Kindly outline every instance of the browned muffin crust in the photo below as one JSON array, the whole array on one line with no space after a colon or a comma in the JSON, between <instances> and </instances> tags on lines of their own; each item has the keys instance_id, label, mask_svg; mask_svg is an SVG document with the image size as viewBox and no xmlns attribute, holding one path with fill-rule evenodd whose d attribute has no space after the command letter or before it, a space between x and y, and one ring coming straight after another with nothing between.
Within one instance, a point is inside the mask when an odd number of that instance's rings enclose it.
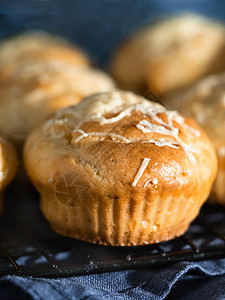
<instances>
[{"instance_id":1,"label":"browned muffin crust","mask_svg":"<svg viewBox=\"0 0 225 300\"><path fill-rule=\"evenodd\" d=\"M6 137L15 142L19 141L23 142L30 131L39 123L43 121L55 111L60 108L78 103L85 96L101 91L114 90L114 84L111 78L102 71L93 69L71 66L64 63L56 64L51 62L41 63L36 62L19 66L11 77L4 81L0 82L0 130Z\"/></svg>"},{"instance_id":2,"label":"browned muffin crust","mask_svg":"<svg viewBox=\"0 0 225 300\"><path fill-rule=\"evenodd\" d=\"M2 194L4 190L7 186L12 180L15 176L17 169L18 163L15 150L14 149L11 144L1 137L0 138L0 215L2 211L3 201L3 196Z\"/></svg>"},{"instance_id":3,"label":"browned muffin crust","mask_svg":"<svg viewBox=\"0 0 225 300\"><path fill-rule=\"evenodd\" d=\"M172 109L176 109L186 115L195 119L206 132L216 148L219 164L219 170L212 191L212 197L209 198L210 202L216 203L225 204L225 139L224 135L225 129L225 73L221 73L221 74L209 76L195 84L190 88L178 93L176 93L167 98L167 105Z\"/></svg>"},{"instance_id":4,"label":"browned muffin crust","mask_svg":"<svg viewBox=\"0 0 225 300\"><path fill-rule=\"evenodd\" d=\"M201 206L206 199L208 195L217 170L217 162L214 148L202 129L191 119L184 118L175 112L170 112L161 106L129 92L112 92L94 95L84 100L76 106L59 110L54 117L33 131L26 142L24 153L24 160L27 171L34 184L41 194L41 207L44 214L51 224L52 228L62 234L90 242L116 246L139 245L153 243L173 238L182 234L197 215Z\"/></svg>"},{"instance_id":5,"label":"browned muffin crust","mask_svg":"<svg viewBox=\"0 0 225 300\"><path fill-rule=\"evenodd\" d=\"M59 108L78 103L85 96L91 95L93 93L111 90L114 88L114 82L108 75L101 71L90 68L89 58L79 49L63 39L44 32L29 32L18 36L4 40L0 44L0 130L6 138L12 141L18 150L21 150L23 144L29 132L39 123L43 121Z\"/></svg>"},{"instance_id":6,"label":"browned muffin crust","mask_svg":"<svg viewBox=\"0 0 225 300\"><path fill-rule=\"evenodd\" d=\"M145 95L149 90L158 95L165 95L191 85L195 82L207 75L217 73L225 70L224 58L225 56L225 26L217 21L209 19L199 15L189 14L171 17L145 27L135 33L123 43L116 52L112 62L111 70L114 77L118 82L120 88L130 90Z\"/></svg>"},{"instance_id":7,"label":"browned muffin crust","mask_svg":"<svg viewBox=\"0 0 225 300\"><path fill-rule=\"evenodd\" d=\"M44 63L49 62L57 64L64 63L77 66L90 66L90 61L88 57L82 50L75 46L71 44L66 40L60 37L52 35L46 32L38 31L28 32L3 40L0 44L0 78L1 80L5 79L13 73L22 64L28 65L35 62L40 62Z\"/></svg>"}]
</instances>

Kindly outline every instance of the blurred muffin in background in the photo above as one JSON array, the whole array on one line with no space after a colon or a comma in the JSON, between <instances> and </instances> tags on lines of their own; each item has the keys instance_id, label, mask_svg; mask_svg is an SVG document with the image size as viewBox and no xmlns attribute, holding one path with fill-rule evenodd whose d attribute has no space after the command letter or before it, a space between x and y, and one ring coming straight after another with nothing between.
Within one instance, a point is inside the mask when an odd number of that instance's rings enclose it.
<instances>
[{"instance_id":1,"label":"blurred muffin in background","mask_svg":"<svg viewBox=\"0 0 225 300\"><path fill-rule=\"evenodd\" d=\"M16 145L19 150L28 133L40 122L44 120L59 108L78 103L83 97L94 93L108 91L114 89L114 82L108 75L98 70L90 68L88 58L61 39L55 38L50 35L42 33L29 33L2 43L0 47L0 67L2 66L0 73L0 131Z\"/></svg>"},{"instance_id":2,"label":"blurred muffin in background","mask_svg":"<svg viewBox=\"0 0 225 300\"><path fill-rule=\"evenodd\" d=\"M68 66L62 68L48 63L34 63L34 65L25 66L18 69L12 78L8 79L3 85L0 81L0 130L11 140L15 142L24 141L28 133L40 122L46 119L52 113L59 108L78 103L83 97L97 92L113 90L114 86L113 81L104 73L99 70L79 68Z\"/></svg>"},{"instance_id":3,"label":"blurred muffin in background","mask_svg":"<svg viewBox=\"0 0 225 300\"><path fill-rule=\"evenodd\" d=\"M0 44L0 79L10 76L11 72L14 72L18 65L25 64L29 65L31 63L36 61L41 62L50 62L56 64L70 64L78 66L90 66L90 61L86 54L79 48L74 46L64 39L60 37L55 36L45 32L40 31L34 32L27 32L8 39L3 40Z\"/></svg>"},{"instance_id":4,"label":"blurred muffin in background","mask_svg":"<svg viewBox=\"0 0 225 300\"><path fill-rule=\"evenodd\" d=\"M14 149L11 144L1 137L0 138L0 215L2 211L3 201L3 194L2 196L3 191L6 187L12 180L15 176L17 169L18 163L15 150Z\"/></svg>"},{"instance_id":5,"label":"blurred muffin in background","mask_svg":"<svg viewBox=\"0 0 225 300\"><path fill-rule=\"evenodd\" d=\"M212 141L216 148L219 162L219 171L216 180L214 184L212 196L209 201L219 203L225 205L225 134L224 136L225 128L225 73L216 75L212 75L204 79L185 91L178 93L167 99L167 107L170 109L177 109L182 113L195 119L204 129Z\"/></svg>"},{"instance_id":6,"label":"blurred muffin in background","mask_svg":"<svg viewBox=\"0 0 225 300\"><path fill-rule=\"evenodd\" d=\"M164 95L186 87L192 84L201 78L209 74L213 74L225 70L225 26L221 23L198 15L188 14L172 17L148 26L137 32L124 42L122 46L117 51L112 61L111 70L113 76L118 82L120 88L125 89L129 89L141 94L145 94L150 90L158 95Z\"/></svg>"}]
</instances>

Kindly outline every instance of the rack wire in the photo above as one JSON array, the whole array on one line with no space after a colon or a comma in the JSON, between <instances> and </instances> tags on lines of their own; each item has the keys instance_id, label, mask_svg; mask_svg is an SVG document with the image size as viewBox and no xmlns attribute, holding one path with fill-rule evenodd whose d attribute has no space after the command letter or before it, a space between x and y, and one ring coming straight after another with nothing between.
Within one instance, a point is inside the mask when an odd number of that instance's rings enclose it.
<instances>
[{"instance_id":1,"label":"rack wire","mask_svg":"<svg viewBox=\"0 0 225 300\"><path fill-rule=\"evenodd\" d=\"M91 244L61 236L53 232L41 214L38 202L38 195L29 187L24 191L14 185L9 190L6 197L4 214L0 221L0 277L9 274L13 275L47 277L60 277L120 270L151 267L161 265L167 265L172 263L186 260L191 261L221 258L225 256L225 211L223 208L211 207L207 205L204 206L198 218L194 221L185 235L170 241L153 245L130 247L111 247Z\"/></svg>"}]
</instances>

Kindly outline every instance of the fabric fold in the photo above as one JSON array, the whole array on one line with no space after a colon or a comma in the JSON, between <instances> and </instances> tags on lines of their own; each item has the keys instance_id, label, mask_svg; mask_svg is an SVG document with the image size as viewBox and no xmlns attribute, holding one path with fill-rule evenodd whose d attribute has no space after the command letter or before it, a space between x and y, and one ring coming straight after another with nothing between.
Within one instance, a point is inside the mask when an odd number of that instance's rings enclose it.
<instances>
[{"instance_id":1,"label":"fabric fold","mask_svg":"<svg viewBox=\"0 0 225 300\"><path fill-rule=\"evenodd\" d=\"M206 298L209 294L211 299L222 299L225 294L225 259L196 262L182 262L166 267L149 268L144 270L131 270L99 274L94 274L74 277L50 279L42 278L11 276L6 276L0 279L0 299L12 299L12 293L16 292L13 299L33 299L38 300L47 299L51 300L72 299L76 300L87 299L93 300L124 299L130 300L137 299L145 300L150 299L159 300L167 298L171 299L176 296L179 299L188 299L192 298L201 300L210 299ZM18 294L20 298L16 298Z\"/></svg>"}]
</instances>

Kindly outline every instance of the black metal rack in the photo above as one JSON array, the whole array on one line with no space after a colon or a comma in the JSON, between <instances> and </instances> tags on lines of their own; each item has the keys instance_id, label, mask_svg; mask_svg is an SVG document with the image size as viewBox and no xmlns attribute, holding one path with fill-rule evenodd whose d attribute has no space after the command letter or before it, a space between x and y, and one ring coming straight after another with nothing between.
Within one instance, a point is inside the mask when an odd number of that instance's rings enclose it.
<instances>
[{"instance_id":1,"label":"black metal rack","mask_svg":"<svg viewBox=\"0 0 225 300\"><path fill-rule=\"evenodd\" d=\"M143 268L172 263L186 260L190 261L212 259L225 257L225 210L222 208L212 207L205 205L201 211L200 215L193 223L187 233L183 236L174 240L153 245L130 247L114 247L95 245L57 235L50 229L48 224L41 215L38 204L38 195L29 187L23 190L17 186L12 186L8 191L6 195L5 208L4 213L0 221L0 276L11 274L25 276L59 277L120 270L135 268Z\"/></svg>"}]
</instances>

